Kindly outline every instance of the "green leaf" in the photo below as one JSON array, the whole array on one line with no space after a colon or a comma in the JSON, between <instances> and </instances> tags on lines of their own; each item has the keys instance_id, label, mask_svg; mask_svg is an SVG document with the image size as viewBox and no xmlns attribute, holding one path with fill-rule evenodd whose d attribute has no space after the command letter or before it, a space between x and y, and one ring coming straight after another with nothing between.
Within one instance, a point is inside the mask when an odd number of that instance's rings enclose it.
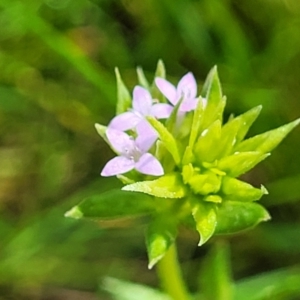
<instances>
[{"instance_id":1,"label":"green leaf","mask_svg":"<svg viewBox=\"0 0 300 300\"><path fill-rule=\"evenodd\" d=\"M155 180L149 181L144 181L138 182L124 186L121 190L128 191L141 192L147 194L157 197L164 198L181 198L185 197L186 193L187 193L185 185L182 183L180 174L176 173L170 173L159 178Z\"/></svg>"},{"instance_id":2,"label":"green leaf","mask_svg":"<svg viewBox=\"0 0 300 300\"><path fill-rule=\"evenodd\" d=\"M66 217L71 217L76 219L83 218L91 218L101 220L105 220L123 217L129 217L142 215L151 213L155 210L153 198L145 194L140 194L132 192L126 192L119 189L114 189L107 192L102 193L102 194L89 197L84 200L76 206L75 206L67 212L65 214Z\"/></svg>"},{"instance_id":3,"label":"green leaf","mask_svg":"<svg viewBox=\"0 0 300 300\"><path fill-rule=\"evenodd\" d=\"M164 64L162 60L160 59L159 58L157 65L155 73L155 77L165 78L166 76L166 72Z\"/></svg>"},{"instance_id":4,"label":"green leaf","mask_svg":"<svg viewBox=\"0 0 300 300\"><path fill-rule=\"evenodd\" d=\"M105 277L102 284L102 288L113 296L115 300L154 300L152 299L159 300L170 300L170 297L155 289L143 285L125 281L114 278L109 277Z\"/></svg>"},{"instance_id":5,"label":"green leaf","mask_svg":"<svg viewBox=\"0 0 300 300\"><path fill-rule=\"evenodd\" d=\"M221 191L225 194L225 199L236 201L252 201L259 200L264 194L268 194L267 190L262 186L260 189L256 188L255 188L251 185L243 181L239 180L235 178L227 177L227 176L223 178Z\"/></svg>"},{"instance_id":6,"label":"green leaf","mask_svg":"<svg viewBox=\"0 0 300 300\"><path fill-rule=\"evenodd\" d=\"M284 269L277 270L269 272L241 280L236 283L235 290L235 295L234 300L255 300L278 299L299 299L300 295L300 268L295 266Z\"/></svg>"},{"instance_id":7,"label":"green leaf","mask_svg":"<svg viewBox=\"0 0 300 300\"><path fill-rule=\"evenodd\" d=\"M300 123L300 119L298 119L294 121L275 129L269 131L259 135L257 135L242 142L235 148L235 151L259 151L263 153L267 153L271 151L286 137L289 132L293 129Z\"/></svg>"},{"instance_id":8,"label":"green leaf","mask_svg":"<svg viewBox=\"0 0 300 300\"><path fill-rule=\"evenodd\" d=\"M179 147L178 149L177 143L174 137L173 136L162 123L153 117L150 116L146 118L149 122L159 134L160 139L164 145L167 150L169 151L173 158L176 164L178 165L180 164L181 156L179 152Z\"/></svg>"},{"instance_id":9,"label":"green leaf","mask_svg":"<svg viewBox=\"0 0 300 300\"><path fill-rule=\"evenodd\" d=\"M257 117L261 110L261 106L258 106L239 116L235 118L230 119L222 128L221 133L221 137L217 147L219 150L217 156L219 159L228 155L232 153L232 150L236 144L240 142L244 137L252 124Z\"/></svg>"},{"instance_id":10,"label":"green leaf","mask_svg":"<svg viewBox=\"0 0 300 300\"><path fill-rule=\"evenodd\" d=\"M195 142L198 136L202 118L204 110L204 106L203 99L200 97L199 97L197 106L195 110L194 109L193 119L192 123L190 136L189 138L189 142L188 146L191 148L193 148Z\"/></svg>"},{"instance_id":11,"label":"green leaf","mask_svg":"<svg viewBox=\"0 0 300 300\"><path fill-rule=\"evenodd\" d=\"M154 221L150 224L146 233L146 243L149 262L148 267L150 269L161 259L163 258L169 248L174 242L177 234L176 229L176 224L169 220L173 219L168 217L160 216L160 218Z\"/></svg>"},{"instance_id":12,"label":"green leaf","mask_svg":"<svg viewBox=\"0 0 300 300\"><path fill-rule=\"evenodd\" d=\"M233 290L234 286L231 273L229 246L225 241L217 240L214 244L212 248L204 259L204 262L200 274L200 281L201 289L205 295L205 299L216 300L226 300L233 299Z\"/></svg>"},{"instance_id":13,"label":"green leaf","mask_svg":"<svg viewBox=\"0 0 300 300\"><path fill-rule=\"evenodd\" d=\"M183 100L183 98L181 98L177 103L173 109L170 116L169 117L166 121L165 125L166 125L167 130L171 133L173 132L176 127L178 119L178 111L181 104Z\"/></svg>"},{"instance_id":14,"label":"green leaf","mask_svg":"<svg viewBox=\"0 0 300 300\"><path fill-rule=\"evenodd\" d=\"M195 157L193 151L193 149L189 146L188 145L185 149L185 150L182 160L182 165L187 165L193 162L194 162Z\"/></svg>"},{"instance_id":15,"label":"green leaf","mask_svg":"<svg viewBox=\"0 0 300 300\"><path fill-rule=\"evenodd\" d=\"M218 152L218 146L221 133L221 124L219 120L216 120L209 128L202 132L202 133L196 142L194 148L194 152L195 158L200 164L203 162L213 162L215 159Z\"/></svg>"},{"instance_id":16,"label":"green leaf","mask_svg":"<svg viewBox=\"0 0 300 300\"><path fill-rule=\"evenodd\" d=\"M149 84L144 73L143 69L141 67L137 67L137 73L138 81L139 85L143 87L148 90L149 90Z\"/></svg>"},{"instance_id":17,"label":"green leaf","mask_svg":"<svg viewBox=\"0 0 300 300\"><path fill-rule=\"evenodd\" d=\"M266 221L270 219L270 215L265 209L264 207L256 203L251 202L229 201L225 201L218 206L217 219L216 234L229 234L234 233L248 229L252 228L262 221Z\"/></svg>"},{"instance_id":18,"label":"green leaf","mask_svg":"<svg viewBox=\"0 0 300 300\"><path fill-rule=\"evenodd\" d=\"M199 246L203 245L210 237L214 234L217 223L216 205L214 203L204 202L199 198L194 197L196 196L190 196L189 201L191 206L192 212L193 217L196 223L196 228L200 236Z\"/></svg>"},{"instance_id":19,"label":"green leaf","mask_svg":"<svg viewBox=\"0 0 300 300\"><path fill-rule=\"evenodd\" d=\"M260 105L256 107L255 107L241 115L229 122L231 122L234 120L241 120L240 127L238 130L236 137L236 143L234 144L237 144L244 139L249 129L260 113L262 108L262 106Z\"/></svg>"},{"instance_id":20,"label":"green leaf","mask_svg":"<svg viewBox=\"0 0 300 300\"><path fill-rule=\"evenodd\" d=\"M210 126L214 121L219 120L222 124L222 118L223 112L226 102L226 98L222 96L221 84L218 75L217 68L215 65L212 69L208 75L203 87L201 95L202 97L206 98L207 102L204 112L203 118L203 122L201 125L202 130L204 130Z\"/></svg>"},{"instance_id":21,"label":"green leaf","mask_svg":"<svg viewBox=\"0 0 300 300\"><path fill-rule=\"evenodd\" d=\"M237 152L232 155L222 158L218 163L218 168L222 171L224 171L227 175L232 177L236 177L245 173L251 169L260 162L270 155L269 153L265 154L260 152L254 151L250 152Z\"/></svg>"},{"instance_id":22,"label":"green leaf","mask_svg":"<svg viewBox=\"0 0 300 300\"><path fill-rule=\"evenodd\" d=\"M109 144L108 140L106 136L106 134L107 126L106 126L96 123L95 126L95 128L98 134Z\"/></svg>"},{"instance_id":23,"label":"green leaf","mask_svg":"<svg viewBox=\"0 0 300 300\"><path fill-rule=\"evenodd\" d=\"M164 64L162 60L159 60L157 64L157 65L153 82L150 89L151 93L153 97L153 98L158 99L162 102L164 102L166 101L164 96L162 94L157 87L155 83L155 78L158 77L162 78L166 78L166 72Z\"/></svg>"},{"instance_id":24,"label":"green leaf","mask_svg":"<svg viewBox=\"0 0 300 300\"><path fill-rule=\"evenodd\" d=\"M215 144L215 148L217 149L216 157L219 159L220 158L228 156L232 151L232 149L236 141L236 136L242 122L240 119L234 119L224 125L221 130L220 138L219 142Z\"/></svg>"},{"instance_id":25,"label":"green leaf","mask_svg":"<svg viewBox=\"0 0 300 300\"><path fill-rule=\"evenodd\" d=\"M117 115L127 111L131 106L131 102L132 102L130 94L122 79L120 74L118 68L115 68L115 72L117 83L117 100L116 113Z\"/></svg>"}]
</instances>

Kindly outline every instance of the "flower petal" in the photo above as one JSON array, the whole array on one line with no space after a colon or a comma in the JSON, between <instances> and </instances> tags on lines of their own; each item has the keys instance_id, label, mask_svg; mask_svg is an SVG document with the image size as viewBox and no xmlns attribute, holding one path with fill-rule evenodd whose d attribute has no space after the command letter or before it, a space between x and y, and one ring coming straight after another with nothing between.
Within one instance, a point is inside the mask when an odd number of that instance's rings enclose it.
<instances>
[{"instance_id":1,"label":"flower petal","mask_svg":"<svg viewBox=\"0 0 300 300\"><path fill-rule=\"evenodd\" d=\"M183 112L188 112L194 110L195 110L195 107L196 109L198 103L198 99L196 98L189 98L191 99L187 99L182 102L180 106L180 111Z\"/></svg>"},{"instance_id":2,"label":"flower petal","mask_svg":"<svg viewBox=\"0 0 300 300\"><path fill-rule=\"evenodd\" d=\"M138 148L142 153L146 153L152 146L158 137L158 135L155 129L146 121L142 121L137 125L136 130L138 135L136 139L135 143Z\"/></svg>"},{"instance_id":3,"label":"flower petal","mask_svg":"<svg viewBox=\"0 0 300 300\"><path fill-rule=\"evenodd\" d=\"M106 135L110 144L118 154L125 154L131 151L135 146L134 140L127 134L125 132L117 130L110 128L109 127L106 131Z\"/></svg>"},{"instance_id":4,"label":"flower petal","mask_svg":"<svg viewBox=\"0 0 300 300\"><path fill-rule=\"evenodd\" d=\"M153 155L149 153L144 153L139 160L135 165L136 170L137 170L141 173L149 175L158 176L160 176L164 174L164 171L161 164Z\"/></svg>"},{"instance_id":5,"label":"flower petal","mask_svg":"<svg viewBox=\"0 0 300 300\"><path fill-rule=\"evenodd\" d=\"M197 84L195 79L192 73L190 72L188 73L182 77L178 84L177 89L177 94L178 100L183 96L186 98L196 98L197 92Z\"/></svg>"},{"instance_id":6,"label":"flower petal","mask_svg":"<svg viewBox=\"0 0 300 300\"><path fill-rule=\"evenodd\" d=\"M159 77L155 79L155 82L158 88L165 97L175 106L178 101L176 97L177 97L176 89L171 83L164 79Z\"/></svg>"},{"instance_id":7,"label":"flower petal","mask_svg":"<svg viewBox=\"0 0 300 300\"><path fill-rule=\"evenodd\" d=\"M104 167L101 173L101 176L108 177L108 176L112 176L120 174L123 174L133 169L135 164L134 161L123 156L119 156L115 157L109 161L107 163Z\"/></svg>"},{"instance_id":8,"label":"flower petal","mask_svg":"<svg viewBox=\"0 0 300 300\"><path fill-rule=\"evenodd\" d=\"M173 109L173 106L170 105L165 103L157 103L159 104L154 104L151 109L151 114L158 119L164 119L169 117Z\"/></svg>"},{"instance_id":9,"label":"flower petal","mask_svg":"<svg viewBox=\"0 0 300 300\"><path fill-rule=\"evenodd\" d=\"M122 131L125 131L133 128L141 121L141 117L132 112L127 112L120 114L113 118L109 124L108 127L114 129Z\"/></svg>"},{"instance_id":10,"label":"flower petal","mask_svg":"<svg viewBox=\"0 0 300 300\"><path fill-rule=\"evenodd\" d=\"M139 113L143 116L146 116L150 114L150 110L152 105L152 97L148 90L145 89L145 88L138 86L136 86L133 91L133 98L132 105L134 110Z\"/></svg>"}]
</instances>

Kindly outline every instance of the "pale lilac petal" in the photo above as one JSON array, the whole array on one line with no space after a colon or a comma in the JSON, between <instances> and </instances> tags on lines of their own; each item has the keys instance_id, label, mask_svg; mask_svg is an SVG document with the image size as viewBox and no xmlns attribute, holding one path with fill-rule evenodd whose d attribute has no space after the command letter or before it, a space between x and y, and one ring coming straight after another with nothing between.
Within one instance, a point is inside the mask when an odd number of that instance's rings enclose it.
<instances>
[{"instance_id":1,"label":"pale lilac petal","mask_svg":"<svg viewBox=\"0 0 300 300\"><path fill-rule=\"evenodd\" d=\"M131 150L134 149L135 144L133 139L128 135L124 132L117 130L109 128L108 128L106 132L106 136L107 136L109 142L114 149L120 154L125 154Z\"/></svg>"},{"instance_id":2,"label":"pale lilac petal","mask_svg":"<svg viewBox=\"0 0 300 300\"><path fill-rule=\"evenodd\" d=\"M182 96L182 95L186 98L195 98L197 94L197 84L195 79L192 73L190 72L188 73L182 77L178 84L177 89L177 93L178 101Z\"/></svg>"},{"instance_id":3,"label":"pale lilac petal","mask_svg":"<svg viewBox=\"0 0 300 300\"><path fill-rule=\"evenodd\" d=\"M178 101L177 96L176 89L171 83L166 80L162 78L156 78L155 81L156 84L161 93L175 106Z\"/></svg>"},{"instance_id":4,"label":"pale lilac petal","mask_svg":"<svg viewBox=\"0 0 300 300\"><path fill-rule=\"evenodd\" d=\"M147 152L152 146L157 139L158 135L155 129L146 121L142 121L136 126L137 135L136 142L135 140L136 145L141 151L143 153Z\"/></svg>"},{"instance_id":5,"label":"pale lilac petal","mask_svg":"<svg viewBox=\"0 0 300 300\"><path fill-rule=\"evenodd\" d=\"M109 124L108 127L114 129L122 131L125 131L134 128L140 121L141 119L142 118L132 112L126 112L121 114L120 114L113 118Z\"/></svg>"},{"instance_id":6,"label":"pale lilac petal","mask_svg":"<svg viewBox=\"0 0 300 300\"><path fill-rule=\"evenodd\" d=\"M108 177L108 176L112 176L120 174L123 174L133 169L134 169L135 164L133 160L122 156L118 156L107 162L107 163L104 167L101 173L101 176Z\"/></svg>"},{"instance_id":7,"label":"pale lilac petal","mask_svg":"<svg viewBox=\"0 0 300 300\"><path fill-rule=\"evenodd\" d=\"M182 102L180 106L180 111L184 112L188 112L194 110L195 110L195 107L196 109L198 103L198 99L196 98L197 99L192 98L194 99L187 99Z\"/></svg>"},{"instance_id":8,"label":"pale lilac petal","mask_svg":"<svg viewBox=\"0 0 300 300\"><path fill-rule=\"evenodd\" d=\"M154 104L151 109L151 114L158 119L164 119L169 117L172 112L172 111L174 107L168 104L164 103L157 103L159 104Z\"/></svg>"},{"instance_id":9,"label":"pale lilac petal","mask_svg":"<svg viewBox=\"0 0 300 300\"><path fill-rule=\"evenodd\" d=\"M160 163L153 155L149 153L144 153L139 160L135 165L136 170L137 170L141 173L149 175L160 176L164 174L164 171L161 164Z\"/></svg>"},{"instance_id":10,"label":"pale lilac petal","mask_svg":"<svg viewBox=\"0 0 300 300\"><path fill-rule=\"evenodd\" d=\"M149 115L152 104L152 98L150 93L149 92L149 91L142 87L138 86L136 86L133 91L133 98L132 105L134 110L138 112L143 116L145 116Z\"/></svg>"}]
</instances>

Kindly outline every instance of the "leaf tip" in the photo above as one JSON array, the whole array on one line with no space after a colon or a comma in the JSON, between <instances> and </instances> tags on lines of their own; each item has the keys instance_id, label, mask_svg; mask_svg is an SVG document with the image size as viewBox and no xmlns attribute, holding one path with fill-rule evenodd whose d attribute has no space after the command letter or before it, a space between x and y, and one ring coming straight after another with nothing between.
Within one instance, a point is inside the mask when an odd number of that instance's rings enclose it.
<instances>
[{"instance_id":1,"label":"leaf tip","mask_svg":"<svg viewBox=\"0 0 300 300\"><path fill-rule=\"evenodd\" d=\"M96 124L94 125L97 132L102 138L105 134L107 127L98 123L94 123Z\"/></svg>"},{"instance_id":2,"label":"leaf tip","mask_svg":"<svg viewBox=\"0 0 300 300\"><path fill-rule=\"evenodd\" d=\"M164 255L159 255L161 256L158 256L150 260L148 265L148 269L151 270L156 264L159 260L163 258Z\"/></svg>"},{"instance_id":3,"label":"leaf tip","mask_svg":"<svg viewBox=\"0 0 300 300\"><path fill-rule=\"evenodd\" d=\"M266 211L264 216L261 221L267 221L271 220L271 218L270 214Z\"/></svg>"},{"instance_id":4,"label":"leaf tip","mask_svg":"<svg viewBox=\"0 0 300 300\"><path fill-rule=\"evenodd\" d=\"M268 195L269 193L267 189L262 185L261 184L261 188L260 188L262 193L264 194L262 195Z\"/></svg>"},{"instance_id":5,"label":"leaf tip","mask_svg":"<svg viewBox=\"0 0 300 300\"><path fill-rule=\"evenodd\" d=\"M208 238L201 237L201 233L200 235L200 241L199 239L198 247L202 246L203 245L209 240L211 236L207 237Z\"/></svg>"},{"instance_id":6,"label":"leaf tip","mask_svg":"<svg viewBox=\"0 0 300 300\"><path fill-rule=\"evenodd\" d=\"M116 68L114 69L117 80L120 79L120 73L118 67L114 67Z\"/></svg>"},{"instance_id":7,"label":"leaf tip","mask_svg":"<svg viewBox=\"0 0 300 300\"><path fill-rule=\"evenodd\" d=\"M300 118L297 119L293 122L295 127L300 124Z\"/></svg>"},{"instance_id":8,"label":"leaf tip","mask_svg":"<svg viewBox=\"0 0 300 300\"><path fill-rule=\"evenodd\" d=\"M83 213L81 211L78 206L76 206L72 208L63 215L66 217L71 217L69 218L79 219L83 217Z\"/></svg>"}]
</instances>

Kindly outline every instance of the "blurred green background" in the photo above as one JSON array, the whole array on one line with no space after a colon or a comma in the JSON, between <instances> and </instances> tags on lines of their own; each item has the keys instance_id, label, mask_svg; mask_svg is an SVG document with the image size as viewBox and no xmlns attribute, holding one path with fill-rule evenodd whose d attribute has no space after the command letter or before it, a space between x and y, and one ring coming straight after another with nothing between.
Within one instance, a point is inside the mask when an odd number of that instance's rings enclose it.
<instances>
[{"instance_id":1,"label":"blurred green background","mask_svg":"<svg viewBox=\"0 0 300 300\"><path fill-rule=\"evenodd\" d=\"M132 225L131 221L121 223L101 224L63 218L64 212L88 195L95 194L120 184L114 179L102 179L99 174L106 161L113 155L94 129L94 122L107 124L114 114L116 95L114 67L118 66L124 80L130 89L137 83L135 67L142 66L148 79L152 80L158 58L164 61L169 79L175 82L189 70L196 76L200 88L210 68L217 63L224 92L229 99L225 114L238 114L259 104L263 104L263 111L251 130L250 134L258 133L284 124L300 116L300 2L296 0L173 0L0 0L0 274L0 299L45 299L49 300L70 299L112 299L100 287L105 275L157 286L155 272L147 270L147 259L143 237L144 225L140 223ZM248 181L258 186L263 183L271 193L261 201L270 209L273 220L249 232L230 238L233 276L236 281L255 274L287 267L297 267L300 263L300 138L300 128L296 128L270 158L246 176ZM197 249L198 235L183 228L179 238L179 253L190 289L195 291L200 265L211 243Z\"/></svg>"}]
</instances>

